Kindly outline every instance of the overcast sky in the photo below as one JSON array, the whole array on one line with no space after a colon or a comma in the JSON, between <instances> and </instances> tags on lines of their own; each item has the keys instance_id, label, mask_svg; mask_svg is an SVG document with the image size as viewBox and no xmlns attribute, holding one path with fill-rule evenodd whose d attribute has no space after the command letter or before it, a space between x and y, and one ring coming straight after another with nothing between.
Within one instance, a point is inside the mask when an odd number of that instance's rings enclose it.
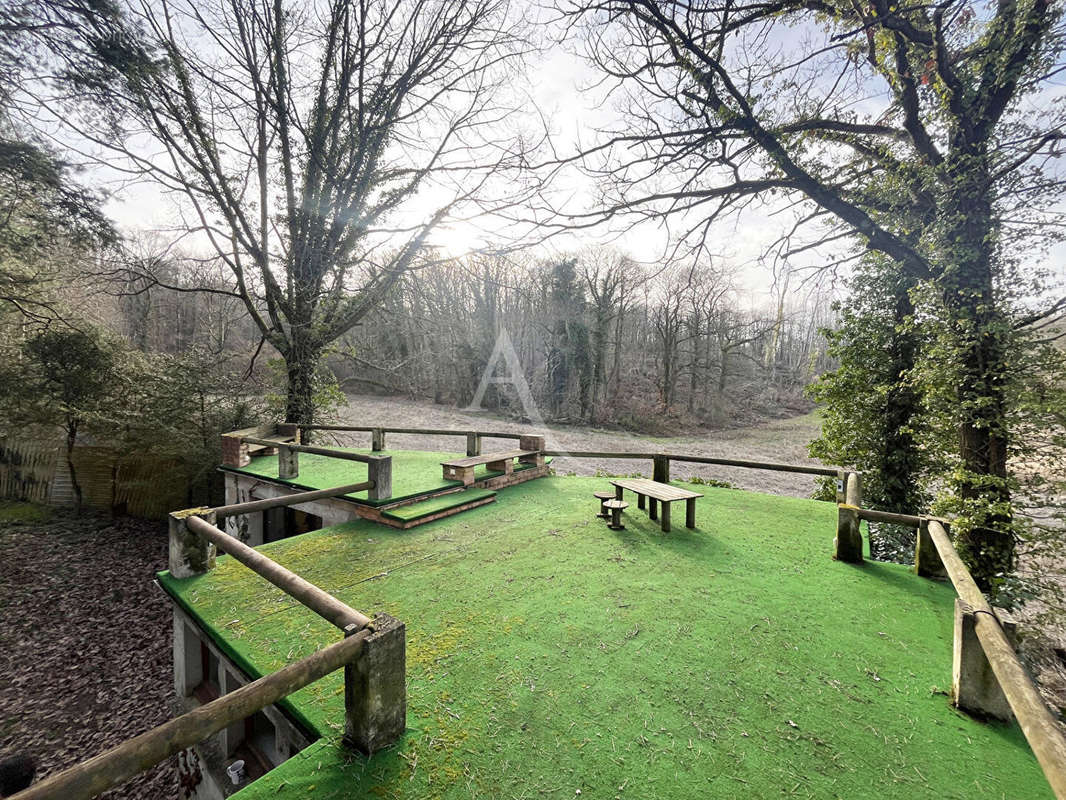
<instances>
[{"instance_id":1,"label":"overcast sky","mask_svg":"<svg viewBox=\"0 0 1066 800\"><path fill-rule=\"evenodd\" d=\"M594 140L596 129L618 127L620 120L613 101L605 101L601 90L592 89L599 75L568 47L555 46L546 51L529 73L527 91L551 125L557 152L572 152ZM713 229L707 246L723 266L735 271L737 287L753 305L768 301L775 265L762 259L768 245L790 227L794 218L789 211L757 204L738 217L722 221ZM143 183L116 188L106 208L122 229L129 231L185 227L177 198L164 196L156 186ZM646 222L638 228L624 232L607 228L562 236L536 248L541 254L559 253L597 242L610 242L640 261L659 263L671 244L668 230L662 226ZM433 242L450 254L459 256L494 239L493 230L480 230L476 225L458 222L440 228ZM555 189L570 198L571 208L592 205L593 185L573 169ZM807 253L792 266L803 266L844 255L847 244ZM415 217L431 214L440 198L428 193L412 202L408 212ZM1059 276L1065 276L1066 246L1055 249L1051 265ZM1064 92L1058 83L1049 86L1044 96L1032 103L1043 102ZM871 109L884 108L883 98L870 97Z\"/></svg>"}]
</instances>

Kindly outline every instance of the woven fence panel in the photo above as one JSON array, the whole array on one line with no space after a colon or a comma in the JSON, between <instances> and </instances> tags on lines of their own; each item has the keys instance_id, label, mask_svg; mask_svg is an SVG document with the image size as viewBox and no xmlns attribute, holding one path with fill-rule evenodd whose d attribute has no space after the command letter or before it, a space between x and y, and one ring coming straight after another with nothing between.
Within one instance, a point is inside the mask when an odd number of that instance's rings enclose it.
<instances>
[{"instance_id":1,"label":"woven fence panel","mask_svg":"<svg viewBox=\"0 0 1066 800\"><path fill-rule=\"evenodd\" d=\"M146 517L160 517L187 505L188 480L180 466L173 461L142 453L123 454L108 445L78 445L74 449L72 459L84 506ZM0 498L70 506L75 505L75 494L64 447L60 444L37 441L18 441L0 438Z\"/></svg>"},{"instance_id":2,"label":"woven fence panel","mask_svg":"<svg viewBox=\"0 0 1066 800\"><path fill-rule=\"evenodd\" d=\"M59 448L54 442L29 440L19 441L4 437L0 442L0 498L41 503L49 502L54 479Z\"/></svg>"}]
</instances>

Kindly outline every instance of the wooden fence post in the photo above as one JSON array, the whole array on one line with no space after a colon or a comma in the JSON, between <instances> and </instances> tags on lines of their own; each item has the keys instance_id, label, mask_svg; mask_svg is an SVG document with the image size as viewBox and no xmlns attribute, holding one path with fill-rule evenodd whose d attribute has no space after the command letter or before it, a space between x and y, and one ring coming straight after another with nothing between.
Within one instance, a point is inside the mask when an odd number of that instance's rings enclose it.
<instances>
[{"instance_id":1,"label":"wooden fence post","mask_svg":"<svg viewBox=\"0 0 1066 800\"><path fill-rule=\"evenodd\" d=\"M941 579L949 577L928 529L929 519L922 516L919 523L916 540L915 553L915 570L918 575L929 578ZM947 521L940 521L946 532L949 528Z\"/></svg>"},{"instance_id":2,"label":"wooden fence post","mask_svg":"<svg viewBox=\"0 0 1066 800\"><path fill-rule=\"evenodd\" d=\"M834 541L834 559L852 563L863 563L863 545L860 528L859 511L858 507L846 504L838 504L838 516L837 535Z\"/></svg>"},{"instance_id":3,"label":"wooden fence post","mask_svg":"<svg viewBox=\"0 0 1066 800\"><path fill-rule=\"evenodd\" d=\"M345 743L358 749L368 755L393 743L404 733L406 725L405 624L386 614L378 614L371 623L372 631L358 657L344 668L345 726ZM345 637L352 635L358 631L354 625L345 629Z\"/></svg>"},{"instance_id":4,"label":"wooden fence post","mask_svg":"<svg viewBox=\"0 0 1066 800\"><path fill-rule=\"evenodd\" d=\"M373 482L374 486L368 490L368 498L372 500L382 500L390 498L392 493L391 482L391 456L371 456L368 465L368 480Z\"/></svg>"},{"instance_id":5,"label":"wooden fence post","mask_svg":"<svg viewBox=\"0 0 1066 800\"><path fill-rule=\"evenodd\" d=\"M168 516L169 530L169 551L168 566L171 574L176 578L184 578L205 573L215 567L216 548L214 544L187 528L186 519L192 516L200 517L212 525L216 525L216 516L214 511L204 508L198 508L174 512Z\"/></svg>"},{"instance_id":6,"label":"wooden fence post","mask_svg":"<svg viewBox=\"0 0 1066 800\"><path fill-rule=\"evenodd\" d=\"M835 482L836 493L836 504L847 503L846 492L847 479L848 473L842 469L837 471L836 484Z\"/></svg>"},{"instance_id":7,"label":"wooden fence post","mask_svg":"<svg viewBox=\"0 0 1066 800\"><path fill-rule=\"evenodd\" d=\"M298 477L299 473L299 452L282 444L278 444L278 477L281 479L290 479Z\"/></svg>"},{"instance_id":8,"label":"wooden fence post","mask_svg":"<svg viewBox=\"0 0 1066 800\"><path fill-rule=\"evenodd\" d=\"M862 508L862 488L861 473L852 471L847 474L845 490L845 503L858 508Z\"/></svg>"},{"instance_id":9,"label":"wooden fence post","mask_svg":"<svg viewBox=\"0 0 1066 800\"><path fill-rule=\"evenodd\" d=\"M385 431L381 428L374 428L372 431L372 451L381 451L385 450Z\"/></svg>"},{"instance_id":10,"label":"wooden fence post","mask_svg":"<svg viewBox=\"0 0 1066 800\"><path fill-rule=\"evenodd\" d=\"M955 599L952 686L952 698L955 705L962 710L983 717L992 717L1009 722L1013 717L1010 706L995 676L976 631L976 614L988 612L976 611L959 597ZM1011 645L1015 644L1016 623L1004 619L996 615Z\"/></svg>"},{"instance_id":11,"label":"wooden fence post","mask_svg":"<svg viewBox=\"0 0 1066 800\"><path fill-rule=\"evenodd\" d=\"M466 456L477 456L481 454L481 436L476 432L468 432L466 435L467 442L466 449Z\"/></svg>"},{"instance_id":12,"label":"wooden fence post","mask_svg":"<svg viewBox=\"0 0 1066 800\"><path fill-rule=\"evenodd\" d=\"M670 483L670 461L668 457L662 454L653 456L653 480L657 482L666 483Z\"/></svg>"}]
</instances>

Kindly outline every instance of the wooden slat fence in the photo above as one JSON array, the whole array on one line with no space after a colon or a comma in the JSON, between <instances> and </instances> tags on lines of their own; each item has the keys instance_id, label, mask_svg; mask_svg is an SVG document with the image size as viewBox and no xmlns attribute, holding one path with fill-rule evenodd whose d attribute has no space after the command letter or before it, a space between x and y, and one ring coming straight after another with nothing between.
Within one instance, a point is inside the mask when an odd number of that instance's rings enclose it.
<instances>
[{"instance_id":1,"label":"wooden slat fence","mask_svg":"<svg viewBox=\"0 0 1066 800\"><path fill-rule=\"evenodd\" d=\"M49 503L59 450L59 445L45 441L18 441L4 437L0 442L0 498L41 503Z\"/></svg>"},{"instance_id":2,"label":"wooden slat fence","mask_svg":"<svg viewBox=\"0 0 1066 800\"><path fill-rule=\"evenodd\" d=\"M172 509L187 505L186 488L188 477L179 463L147 454L123 455L113 448L99 445L78 444L72 456L85 506L107 510L117 508L136 516L163 517ZM27 501L62 506L73 506L75 498L63 444L59 441L35 440L19 441L9 437L0 440L0 499Z\"/></svg>"}]
</instances>

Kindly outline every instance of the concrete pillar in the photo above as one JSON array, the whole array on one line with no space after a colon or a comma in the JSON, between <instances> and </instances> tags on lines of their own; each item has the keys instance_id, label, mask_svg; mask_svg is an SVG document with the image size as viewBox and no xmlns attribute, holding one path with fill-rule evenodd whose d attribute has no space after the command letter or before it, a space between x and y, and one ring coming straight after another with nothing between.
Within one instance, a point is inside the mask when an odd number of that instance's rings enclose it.
<instances>
[{"instance_id":1,"label":"concrete pillar","mask_svg":"<svg viewBox=\"0 0 1066 800\"><path fill-rule=\"evenodd\" d=\"M467 442L466 449L466 456L476 456L481 454L481 436L475 432L468 432L466 435Z\"/></svg>"},{"instance_id":2,"label":"concrete pillar","mask_svg":"<svg viewBox=\"0 0 1066 800\"><path fill-rule=\"evenodd\" d=\"M190 696L195 688L203 681L201 653L201 640L196 632L176 610L173 614L173 641L174 685L176 694L179 698Z\"/></svg>"},{"instance_id":3,"label":"concrete pillar","mask_svg":"<svg viewBox=\"0 0 1066 800\"><path fill-rule=\"evenodd\" d=\"M379 427L372 430L372 451L381 451L385 450L385 431Z\"/></svg>"},{"instance_id":4,"label":"concrete pillar","mask_svg":"<svg viewBox=\"0 0 1066 800\"><path fill-rule=\"evenodd\" d=\"M366 754L370 754L397 741L404 733L406 725L405 624L386 614L378 614L373 621L374 631L367 640L358 659L345 667L345 742Z\"/></svg>"},{"instance_id":5,"label":"concrete pillar","mask_svg":"<svg viewBox=\"0 0 1066 800\"><path fill-rule=\"evenodd\" d=\"M918 575L929 578L940 579L948 577L940 556L928 530L929 519L921 517L917 534L915 554L915 570ZM946 532L949 528L947 521L940 521Z\"/></svg>"},{"instance_id":6,"label":"concrete pillar","mask_svg":"<svg viewBox=\"0 0 1066 800\"><path fill-rule=\"evenodd\" d=\"M845 503L858 508L862 508L862 490L861 473L857 472L849 472L847 476L845 488Z\"/></svg>"},{"instance_id":7,"label":"concrete pillar","mask_svg":"<svg viewBox=\"0 0 1066 800\"><path fill-rule=\"evenodd\" d=\"M231 756L244 739L244 721L241 720L223 729L219 734L220 747L225 757ZM222 696L240 688L242 685L226 666L221 658L219 664L218 685Z\"/></svg>"},{"instance_id":8,"label":"concrete pillar","mask_svg":"<svg viewBox=\"0 0 1066 800\"><path fill-rule=\"evenodd\" d=\"M278 449L279 469L278 477L281 479L292 479L298 477L299 473L299 452L283 445L279 445Z\"/></svg>"},{"instance_id":9,"label":"concrete pillar","mask_svg":"<svg viewBox=\"0 0 1066 800\"><path fill-rule=\"evenodd\" d=\"M264 516L265 512L254 512L256 513L246 514L241 516L242 524L242 532L246 538L243 538L244 543L252 547L258 546L264 543Z\"/></svg>"},{"instance_id":10,"label":"concrete pillar","mask_svg":"<svg viewBox=\"0 0 1066 800\"><path fill-rule=\"evenodd\" d=\"M368 498L372 500L382 500L390 498L392 494L391 481L391 456L372 456L368 466L368 480L373 481L375 485L368 493Z\"/></svg>"},{"instance_id":11,"label":"concrete pillar","mask_svg":"<svg viewBox=\"0 0 1066 800\"><path fill-rule=\"evenodd\" d=\"M955 705L962 710L980 717L991 717L1006 721L1011 720L1013 716L1008 702L991 668L975 630L975 613L971 606L957 597L955 601L952 688L952 698ZM1013 645L1015 640L1016 624L1012 621L1006 620L997 612L1004 631Z\"/></svg>"},{"instance_id":12,"label":"concrete pillar","mask_svg":"<svg viewBox=\"0 0 1066 800\"><path fill-rule=\"evenodd\" d=\"M653 458L653 480L657 482L666 483L670 483L670 460L664 455L655 455Z\"/></svg>"},{"instance_id":13,"label":"concrete pillar","mask_svg":"<svg viewBox=\"0 0 1066 800\"><path fill-rule=\"evenodd\" d=\"M214 525L216 521L215 514L207 509L200 508L174 512L169 515L169 570L175 578L184 578L203 573L215 567L216 546L187 529L185 519L190 516L199 516Z\"/></svg>"},{"instance_id":14,"label":"concrete pillar","mask_svg":"<svg viewBox=\"0 0 1066 800\"><path fill-rule=\"evenodd\" d=\"M863 545L857 507L846 504L838 504L838 518L837 535L834 541L834 559L852 563L863 563Z\"/></svg>"}]
</instances>

